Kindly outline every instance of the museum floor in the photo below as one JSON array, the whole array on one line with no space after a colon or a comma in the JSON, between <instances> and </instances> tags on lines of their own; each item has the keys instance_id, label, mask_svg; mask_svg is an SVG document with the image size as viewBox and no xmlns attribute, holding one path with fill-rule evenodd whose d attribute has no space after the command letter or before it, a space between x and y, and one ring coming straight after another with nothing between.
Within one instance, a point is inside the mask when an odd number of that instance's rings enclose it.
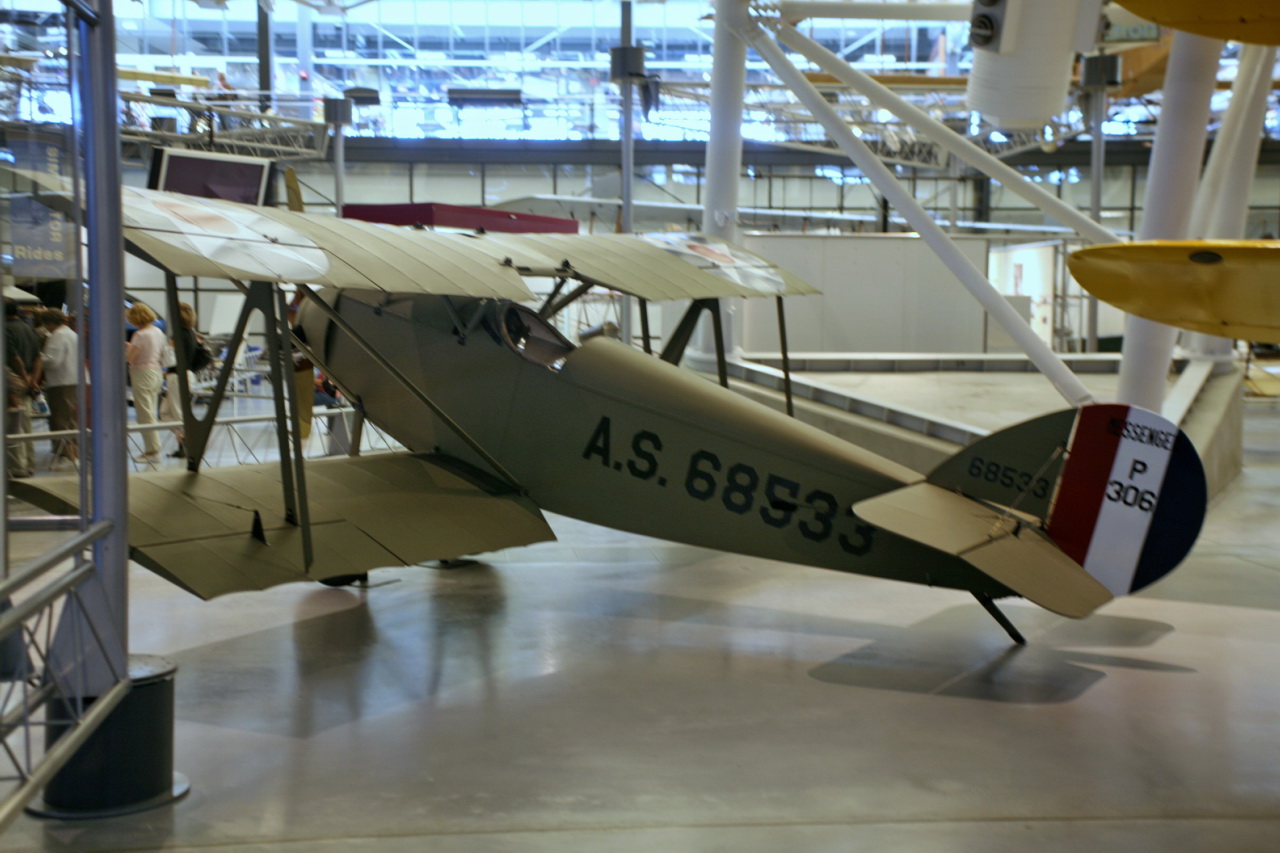
<instances>
[{"instance_id":1,"label":"museum floor","mask_svg":"<svg viewBox=\"0 0 1280 853\"><path fill-rule=\"evenodd\" d=\"M704 551L552 517L560 541L497 554L471 566L383 569L365 591L294 585L202 603L140 569L132 575L132 648L177 661L176 768L191 779L192 793L176 805L129 817L77 824L22 818L0 840L4 853L31 851L333 851L856 851L1276 851L1280 845L1280 403L1246 405L1246 471L1215 503L1194 554L1180 570L1138 596L1117 600L1082 622L1066 620L1024 603L1004 606L1031 642L1019 649L967 595Z\"/></svg>"}]
</instances>

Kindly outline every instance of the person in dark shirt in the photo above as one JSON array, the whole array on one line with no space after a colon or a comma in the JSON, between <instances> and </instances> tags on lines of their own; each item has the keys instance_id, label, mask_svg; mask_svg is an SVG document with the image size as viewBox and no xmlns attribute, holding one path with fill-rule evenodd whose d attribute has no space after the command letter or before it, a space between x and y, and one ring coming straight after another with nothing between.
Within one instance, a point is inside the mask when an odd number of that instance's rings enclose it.
<instances>
[{"instance_id":1,"label":"person in dark shirt","mask_svg":"<svg viewBox=\"0 0 1280 853\"><path fill-rule=\"evenodd\" d=\"M34 329L20 317L17 302L5 301L6 366L10 372L8 432L13 433L30 433L32 429L33 398L40 388L42 381L41 341ZM34 445L30 442L13 442L8 449L8 474L12 477L28 477L34 475Z\"/></svg>"}]
</instances>

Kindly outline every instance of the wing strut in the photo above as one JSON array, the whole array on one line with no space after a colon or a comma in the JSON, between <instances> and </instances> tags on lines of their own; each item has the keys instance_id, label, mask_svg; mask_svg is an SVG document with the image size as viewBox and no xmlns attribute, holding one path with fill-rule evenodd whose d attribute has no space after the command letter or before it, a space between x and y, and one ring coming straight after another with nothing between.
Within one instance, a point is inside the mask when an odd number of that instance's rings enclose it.
<instances>
[{"instance_id":1,"label":"wing strut","mask_svg":"<svg viewBox=\"0 0 1280 853\"><path fill-rule=\"evenodd\" d=\"M709 311L712 316L719 382L724 387L728 388L727 366L720 309L720 300L716 298L694 299L678 324L661 356L662 360L678 365L691 338L703 310Z\"/></svg>"},{"instance_id":2,"label":"wing strut","mask_svg":"<svg viewBox=\"0 0 1280 853\"><path fill-rule=\"evenodd\" d=\"M652 342L650 326L650 319L648 309L648 300L639 296L638 301L640 310L643 348L646 354L652 354Z\"/></svg>"},{"instance_id":3,"label":"wing strut","mask_svg":"<svg viewBox=\"0 0 1280 853\"><path fill-rule=\"evenodd\" d=\"M290 353L285 343L291 338L283 292L272 282L255 281L248 284L232 280L246 296L233 334L227 345L228 354L233 355L240 348L252 311L261 311L273 333L266 335L277 423L288 423L288 430L277 430L285 520L300 528L304 565L309 567L314 559L305 479L296 387L291 374L292 364L284 365ZM231 375L234 370L234 358L228 358L222 366L205 416L198 420L193 413L186 368L191 354L185 351L183 336L174 334L178 363L184 368L177 371L183 417L184 435L183 443L188 455L188 471L198 471ZM166 270L166 288L171 322L179 322L176 275ZM261 531L260 522L255 528L255 539Z\"/></svg>"},{"instance_id":4,"label":"wing strut","mask_svg":"<svg viewBox=\"0 0 1280 853\"><path fill-rule=\"evenodd\" d=\"M427 406L445 426L462 440L517 494L525 494L524 490L507 470L454 420L364 338L342 315L320 297L309 285L299 283L299 287L305 296L374 361L420 402Z\"/></svg>"},{"instance_id":5,"label":"wing strut","mask_svg":"<svg viewBox=\"0 0 1280 853\"><path fill-rule=\"evenodd\" d=\"M790 363L785 314L783 296L779 295L775 297L783 375L786 412L788 416L794 417L793 389L791 379Z\"/></svg>"},{"instance_id":6,"label":"wing strut","mask_svg":"<svg viewBox=\"0 0 1280 853\"><path fill-rule=\"evenodd\" d=\"M294 380L294 365L288 345L291 335L288 312L283 291L277 285L267 282L253 282L250 286L251 293L255 293L268 320L275 320L278 332L267 336L268 350L275 387L273 396L278 424L288 421L288 431L277 430L281 467L286 499L286 520L301 529L304 566L311 568L313 556L309 509L306 492L302 441L300 425L297 384ZM290 454L290 437L294 446ZM286 407L286 394L290 398Z\"/></svg>"},{"instance_id":7,"label":"wing strut","mask_svg":"<svg viewBox=\"0 0 1280 853\"><path fill-rule=\"evenodd\" d=\"M193 472L198 470L231 376L234 371L234 355L243 341L253 307L247 300L242 308L232 335L225 345L230 357L225 360L218 374L214 389L204 417L197 419L192 410L185 370L179 371L184 427L184 447L187 453L187 469ZM170 317L178 320L177 303L176 276L166 270L166 285L170 292ZM242 283L236 283L247 295L247 289Z\"/></svg>"}]
</instances>

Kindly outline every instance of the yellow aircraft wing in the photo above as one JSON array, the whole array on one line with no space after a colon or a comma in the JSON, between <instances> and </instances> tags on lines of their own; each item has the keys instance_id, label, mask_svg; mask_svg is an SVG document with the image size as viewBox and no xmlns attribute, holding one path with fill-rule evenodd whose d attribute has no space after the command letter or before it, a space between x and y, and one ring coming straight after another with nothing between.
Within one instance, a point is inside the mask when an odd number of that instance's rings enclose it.
<instances>
[{"instance_id":1,"label":"yellow aircraft wing","mask_svg":"<svg viewBox=\"0 0 1280 853\"><path fill-rule=\"evenodd\" d=\"M303 561L301 530L283 519L279 467L276 463L189 471L164 471L130 476L128 535L132 558L163 577L205 599L233 592L261 589L288 582L358 574L374 568L417 563L501 549L555 538L538 508L528 498L494 492L479 478L440 458L403 454L385 454L358 458L342 457L308 462L305 471L315 560L309 568ZM78 511L79 479L70 476L11 481L12 494L56 514ZM266 544L251 536L255 510L260 516Z\"/></svg>"},{"instance_id":2,"label":"yellow aircraft wing","mask_svg":"<svg viewBox=\"0 0 1280 853\"><path fill-rule=\"evenodd\" d=\"M1251 341L1280 342L1280 241L1155 241L1091 246L1073 252L1068 259L1069 270L1082 287L1103 301L1143 318L1189 330Z\"/></svg>"},{"instance_id":3,"label":"yellow aircraft wing","mask_svg":"<svg viewBox=\"0 0 1280 853\"><path fill-rule=\"evenodd\" d=\"M1203 0L1118 0L1119 5L1142 17L1165 26L1208 37L1260 44L1280 44L1280 8L1274 0L1218 0L1214 3Z\"/></svg>"}]
</instances>

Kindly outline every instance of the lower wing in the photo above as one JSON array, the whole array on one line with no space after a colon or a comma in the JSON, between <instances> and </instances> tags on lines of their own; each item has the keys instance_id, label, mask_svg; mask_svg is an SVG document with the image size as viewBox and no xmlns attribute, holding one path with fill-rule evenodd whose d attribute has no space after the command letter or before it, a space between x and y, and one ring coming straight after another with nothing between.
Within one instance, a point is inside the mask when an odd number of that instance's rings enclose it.
<instances>
[{"instance_id":1,"label":"lower wing","mask_svg":"<svg viewBox=\"0 0 1280 853\"><path fill-rule=\"evenodd\" d=\"M128 540L133 560L204 599L239 591L264 589L282 583L357 574L376 568L450 558L555 539L538 507L528 498L494 489L483 475L447 458L406 454L326 459L307 463L305 474L314 559L308 567L303 556L302 530L283 518L280 467L275 463L189 471L166 471L137 474L130 478ZM13 495L48 511L61 514L79 511L79 478L68 476L10 482ZM255 514L261 521L261 539L255 537Z\"/></svg>"}]
</instances>

